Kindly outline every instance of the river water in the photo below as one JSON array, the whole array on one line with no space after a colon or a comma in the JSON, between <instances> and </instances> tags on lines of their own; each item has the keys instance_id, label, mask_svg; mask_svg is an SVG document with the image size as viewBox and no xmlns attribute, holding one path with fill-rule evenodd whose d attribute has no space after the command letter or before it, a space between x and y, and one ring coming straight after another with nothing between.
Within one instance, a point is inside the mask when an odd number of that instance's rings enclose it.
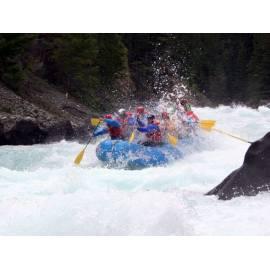
<instances>
[{"instance_id":1,"label":"river water","mask_svg":"<svg viewBox=\"0 0 270 270\"><path fill-rule=\"evenodd\" d=\"M80 167L73 166L73 160L84 146L74 142L61 142L53 144L28 146L0 146L0 235L270 235L270 193L263 193L255 197L239 197L229 201L220 201L214 196L204 196L204 194L218 184L233 170L241 165L246 151L249 145L218 133L201 131L199 144L184 148L185 157L164 167L150 168L136 171L106 168L95 157L95 148L97 144L89 146ZM217 108L194 108L201 119L216 119L218 128L252 141L260 138L269 131L270 121L270 109L262 106L257 110L239 106L233 107L221 106Z\"/></svg>"}]
</instances>

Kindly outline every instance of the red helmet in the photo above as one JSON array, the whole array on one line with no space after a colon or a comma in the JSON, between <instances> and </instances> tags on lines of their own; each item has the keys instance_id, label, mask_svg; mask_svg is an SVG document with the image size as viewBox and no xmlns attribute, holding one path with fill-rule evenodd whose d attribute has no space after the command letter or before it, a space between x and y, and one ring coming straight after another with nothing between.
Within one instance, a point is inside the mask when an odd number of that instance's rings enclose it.
<instances>
[{"instance_id":1,"label":"red helmet","mask_svg":"<svg viewBox=\"0 0 270 270\"><path fill-rule=\"evenodd\" d=\"M112 114L107 114L103 117L106 119L112 119Z\"/></svg>"},{"instance_id":2,"label":"red helmet","mask_svg":"<svg viewBox=\"0 0 270 270\"><path fill-rule=\"evenodd\" d=\"M162 119L169 119L169 114L166 112L162 112L161 117L162 115Z\"/></svg>"},{"instance_id":3,"label":"red helmet","mask_svg":"<svg viewBox=\"0 0 270 270\"><path fill-rule=\"evenodd\" d=\"M145 111L143 106L141 106L137 107L137 110L136 110L138 114L143 114L144 112Z\"/></svg>"}]
</instances>

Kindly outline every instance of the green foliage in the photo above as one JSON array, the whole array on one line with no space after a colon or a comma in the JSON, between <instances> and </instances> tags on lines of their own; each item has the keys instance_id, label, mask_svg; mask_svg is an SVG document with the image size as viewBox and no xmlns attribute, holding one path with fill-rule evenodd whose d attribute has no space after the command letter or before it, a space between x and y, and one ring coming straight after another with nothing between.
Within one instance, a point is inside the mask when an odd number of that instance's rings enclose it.
<instances>
[{"instance_id":1,"label":"green foliage","mask_svg":"<svg viewBox=\"0 0 270 270\"><path fill-rule=\"evenodd\" d=\"M78 35L67 34L69 35L62 35L50 37L49 41L45 50L50 49L45 64L46 77L53 82L64 86L69 91L76 93L82 89L96 87L98 83L97 76L98 68L96 64L96 60L98 52L97 43L95 37L88 35L76 34Z\"/></svg>"},{"instance_id":2,"label":"green foliage","mask_svg":"<svg viewBox=\"0 0 270 270\"><path fill-rule=\"evenodd\" d=\"M25 53L27 49L30 45L33 40L34 35L26 34L0 34L0 79L8 85L14 89L18 89L21 84L22 84L25 77L24 65L24 61Z\"/></svg>"},{"instance_id":3,"label":"green foliage","mask_svg":"<svg viewBox=\"0 0 270 270\"><path fill-rule=\"evenodd\" d=\"M99 98L103 94L98 90L102 88L104 92L108 88L119 72L127 71L127 51L121 40L120 36L116 34L69 34L53 35L42 35L40 41L37 46L42 48L43 54L43 60L42 71L43 77L47 79L51 82L64 87L69 93L81 98L85 102L90 105L100 102Z\"/></svg>"},{"instance_id":4,"label":"green foliage","mask_svg":"<svg viewBox=\"0 0 270 270\"><path fill-rule=\"evenodd\" d=\"M115 97L121 95L114 87L115 81L131 79L135 86L133 94L135 98L147 99L159 93L160 89L170 91L173 79L178 78L188 83L191 89L205 94L208 98L216 103L229 103L233 101L250 101L257 102L270 99L270 91L268 87L270 83L270 34L264 34L0 34L0 79L15 90L21 87L30 72L62 88L73 96L80 97L83 102L95 108L105 109Z\"/></svg>"},{"instance_id":5,"label":"green foliage","mask_svg":"<svg viewBox=\"0 0 270 270\"><path fill-rule=\"evenodd\" d=\"M107 83L109 83L113 79L116 74L122 71L127 71L128 67L127 58L127 50L122 41L120 35L116 34L101 34L97 36L99 50L97 64L99 68L100 74L101 79Z\"/></svg>"},{"instance_id":6,"label":"green foliage","mask_svg":"<svg viewBox=\"0 0 270 270\"><path fill-rule=\"evenodd\" d=\"M266 99L270 99L270 87L269 89L270 81L270 35L262 34L254 34L253 39L253 48L252 53L251 60L248 67L248 74L249 72L248 83L247 94L249 98L252 98L256 100Z\"/></svg>"}]
</instances>

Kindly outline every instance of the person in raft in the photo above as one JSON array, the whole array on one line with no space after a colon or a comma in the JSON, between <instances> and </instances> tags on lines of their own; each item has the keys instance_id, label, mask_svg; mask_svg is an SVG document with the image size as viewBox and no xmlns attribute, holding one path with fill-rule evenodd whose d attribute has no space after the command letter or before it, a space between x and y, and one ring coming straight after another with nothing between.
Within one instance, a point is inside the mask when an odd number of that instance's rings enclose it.
<instances>
[{"instance_id":1,"label":"person in raft","mask_svg":"<svg viewBox=\"0 0 270 270\"><path fill-rule=\"evenodd\" d=\"M124 140L129 139L130 136L132 131L133 131L134 127L136 124L136 119L133 117L131 112L128 112L124 109L122 108L118 110L118 114L117 121L120 123L122 131L122 136Z\"/></svg>"},{"instance_id":2,"label":"person in raft","mask_svg":"<svg viewBox=\"0 0 270 270\"><path fill-rule=\"evenodd\" d=\"M189 119L194 122L199 122L199 119L197 115L193 112L191 108L191 104L185 99L182 99L180 102L180 103L183 107L186 115L188 119Z\"/></svg>"},{"instance_id":3,"label":"person in raft","mask_svg":"<svg viewBox=\"0 0 270 270\"><path fill-rule=\"evenodd\" d=\"M145 124L139 120L138 121L139 127L136 129L140 132L145 133L146 137L146 141L142 142L143 145L148 146L154 146L161 145L162 143L162 137L160 129L157 122L155 120L155 116L153 115L151 115L147 117L147 126L143 125Z\"/></svg>"},{"instance_id":4,"label":"person in raft","mask_svg":"<svg viewBox=\"0 0 270 270\"><path fill-rule=\"evenodd\" d=\"M196 135L197 123L198 125L199 120L198 116L192 111L190 103L185 99L181 99L180 103L183 107L185 112L185 117L183 117L183 124L186 130L186 136Z\"/></svg>"},{"instance_id":5,"label":"person in raft","mask_svg":"<svg viewBox=\"0 0 270 270\"><path fill-rule=\"evenodd\" d=\"M146 127L147 123L147 112L146 112L144 107L142 106L138 106L136 109L136 116L138 124L138 126L140 126L139 122L143 123Z\"/></svg>"},{"instance_id":6,"label":"person in raft","mask_svg":"<svg viewBox=\"0 0 270 270\"><path fill-rule=\"evenodd\" d=\"M161 130L163 137L165 137L165 134L169 133L174 136L177 136L177 132L175 124L173 120L171 120L169 114L165 111L164 110L161 114L160 130Z\"/></svg>"},{"instance_id":7,"label":"person in raft","mask_svg":"<svg viewBox=\"0 0 270 270\"><path fill-rule=\"evenodd\" d=\"M106 127L99 129L98 129L93 133L93 137L95 137L103 135L109 133L110 136L112 140L123 139L121 127L121 124L116 120L112 119L112 115L110 114L106 114L108 115L105 115L103 120L106 125Z\"/></svg>"}]
</instances>

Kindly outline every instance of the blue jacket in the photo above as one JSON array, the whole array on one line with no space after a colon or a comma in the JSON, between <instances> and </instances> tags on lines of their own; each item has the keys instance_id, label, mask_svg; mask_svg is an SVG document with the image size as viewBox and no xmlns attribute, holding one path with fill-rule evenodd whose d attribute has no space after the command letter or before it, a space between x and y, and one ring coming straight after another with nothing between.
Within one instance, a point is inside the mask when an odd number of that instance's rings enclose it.
<instances>
[{"instance_id":1,"label":"blue jacket","mask_svg":"<svg viewBox=\"0 0 270 270\"><path fill-rule=\"evenodd\" d=\"M137 118L137 122L139 127L145 127L145 124L141 119Z\"/></svg>"},{"instance_id":2,"label":"blue jacket","mask_svg":"<svg viewBox=\"0 0 270 270\"><path fill-rule=\"evenodd\" d=\"M107 125L108 127L101 128L96 130L93 134L93 137L95 137L106 134L109 132L108 126L110 129L110 127L119 128L121 127L120 123L116 120L110 119L104 119L104 121Z\"/></svg>"},{"instance_id":3,"label":"blue jacket","mask_svg":"<svg viewBox=\"0 0 270 270\"><path fill-rule=\"evenodd\" d=\"M135 126L136 124L136 119L133 117L129 117L127 122L129 126Z\"/></svg>"},{"instance_id":4,"label":"blue jacket","mask_svg":"<svg viewBox=\"0 0 270 270\"><path fill-rule=\"evenodd\" d=\"M160 130L159 126L155 124L149 124L149 125L145 127L141 127L137 128L137 130L144 133L148 133L159 132Z\"/></svg>"}]
</instances>

